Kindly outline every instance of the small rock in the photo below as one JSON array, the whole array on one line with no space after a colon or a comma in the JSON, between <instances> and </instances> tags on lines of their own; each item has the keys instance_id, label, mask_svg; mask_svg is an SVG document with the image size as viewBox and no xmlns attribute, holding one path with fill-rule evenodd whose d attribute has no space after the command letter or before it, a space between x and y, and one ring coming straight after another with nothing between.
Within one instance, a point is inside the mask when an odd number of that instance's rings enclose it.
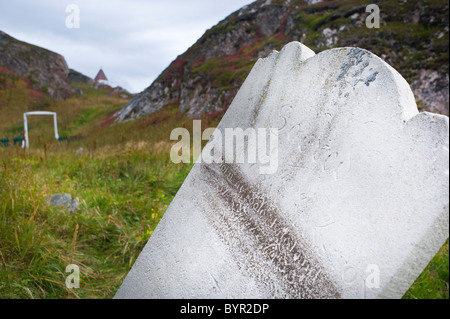
<instances>
[{"instance_id":1,"label":"small rock","mask_svg":"<svg viewBox=\"0 0 450 319\"><path fill-rule=\"evenodd\" d=\"M78 210L79 206L79 205L78 201L73 198L70 194L55 194L51 196L51 197L48 201L50 205L57 207L63 207L68 210L70 214L74 213Z\"/></svg>"}]
</instances>

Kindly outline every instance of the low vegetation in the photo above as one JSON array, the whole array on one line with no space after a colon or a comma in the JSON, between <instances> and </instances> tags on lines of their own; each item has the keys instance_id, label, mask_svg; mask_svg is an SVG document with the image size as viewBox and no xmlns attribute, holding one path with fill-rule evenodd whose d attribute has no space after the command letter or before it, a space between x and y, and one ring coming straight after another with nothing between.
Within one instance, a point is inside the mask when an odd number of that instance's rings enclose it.
<instances>
[{"instance_id":1,"label":"low vegetation","mask_svg":"<svg viewBox=\"0 0 450 319\"><path fill-rule=\"evenodd\" d=\"M127 100L105 94L83 85L83 96L62 101L52 101L42 96L31 106L27 108L30 91L25 84L22 92L17 92L18 88L9 88L10 92L0 91L0 97L10 94L23 101L6 108L9 117L1 116L0 139L11 139L23 130L22 112L38 109L58 112L60 136L63 131L67 138L64 142L54 140L52 117L30 117L30 150L25 150L16 145L0 148L0 298L112 298L192 167L188 164L175 165L170 160L170 131L177 126L191 129L192 121L175 110L167 110L142 119L136 122L113 126L107 125L112 114L126 104ZM80 210L71 215L63 209L49 206L47 200L54 193L70 193L80 201ZM76 263L81 269L81 289L69 291L65 285L65 266ZM215 126L218 119L209 119L204 125Z\"/></svg>"}]
</instances>

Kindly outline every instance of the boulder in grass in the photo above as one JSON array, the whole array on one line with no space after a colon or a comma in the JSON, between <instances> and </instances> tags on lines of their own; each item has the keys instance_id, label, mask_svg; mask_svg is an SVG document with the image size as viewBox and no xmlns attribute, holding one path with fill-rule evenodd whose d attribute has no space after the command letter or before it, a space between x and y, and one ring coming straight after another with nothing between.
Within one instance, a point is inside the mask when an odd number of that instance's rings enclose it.
<instances>
[{"instance_id":1,"label":"boulder in grass","mask_svg":"<svg viewBox=\"0 0 450 319\"><path fill-rule=\"evenodd\" d=\"M68 211L71 214L75 213L79 208L79 204L77 200L76 200L69 194L55 194L51 196L51 197L48 201L51 206L58 207L62 207Z\"/></svg>"}]
</instances>

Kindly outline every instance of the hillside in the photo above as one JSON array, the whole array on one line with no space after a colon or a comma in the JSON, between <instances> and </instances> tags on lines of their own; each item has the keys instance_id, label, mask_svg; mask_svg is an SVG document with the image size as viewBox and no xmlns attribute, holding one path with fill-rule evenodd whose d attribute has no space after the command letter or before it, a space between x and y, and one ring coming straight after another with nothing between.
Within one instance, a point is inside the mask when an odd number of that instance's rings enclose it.
<instances>
[{"instance_id":1,"label":"hillside","mask_svg":"<svg viewBox=\"0 0 450 319\"><path fill-rule=\"evenodd\" d=\"M70 85L68 77L69 71L67 64L63 56L40 47L17 40L0 30L0 68L8 70L23 78L28 79L33 89L40 90L48 94L52 97L58 99L63 99L72 95L74 91Z\"/></svg>"},{"instance_id":2,"label":"hillside","mask_svg":"<svg viewBox=\"0 0 450 319\"><path fill-rule=\"evenodd\" d=\"M129 104L116 114L117 121L123 122L135 119L167 107L174 107L191 117L198 117L206 114L221 115L229 105L257 59L266 56L273 50L280 50L286 43L297 39L318 53L329 48L352 46L360 47L371 51L384 59L398 70L407 80L414 92L420 109L444 114L449 114L448 27L449 3L443 0L407 1L382 0L378 2L381 12L381 29L368 29L365 25L367 14L364 9L371 1L342 0L338 1L324 1L309 5L306 1L276 0L258 0L232 14L209 30L190 48L176 58L146 90L136 96Z\"/></svg>"},{"instance_id":3,"label":"hillside","mask_svg":"<svg viewBox=\"0 0 450 319\"><path fill-rule=\"evenodd\" d=\"M33 111L54 111L58 113L62 137L79 135L78 124L93 120L102 121L128 103L132 95L120 87L113 88L107 85L100 85L89 77L68 67L64 57L41 47L18 40L0 30L0 104L1 118L9 120L0 120L0 140L4 141L0 146L10 142L19 137L23 129L23 113ZM45 123L46 119L33 119L39 131L41 122ZM42 129L46 129L44 124Z\"/></svg>"}]
</instances>

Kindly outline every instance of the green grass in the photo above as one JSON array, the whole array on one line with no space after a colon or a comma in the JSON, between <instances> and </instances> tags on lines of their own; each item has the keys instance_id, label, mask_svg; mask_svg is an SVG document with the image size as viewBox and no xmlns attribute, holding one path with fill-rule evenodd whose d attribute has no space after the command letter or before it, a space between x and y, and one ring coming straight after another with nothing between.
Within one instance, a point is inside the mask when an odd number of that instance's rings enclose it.
<instances>
[{"instance_id":1,"label":"green grass","mask_svg":"<svg viewBox=\"0 0 450 319\"><path fill-rule=\"evenodd\" d=\"M190 169L190 165L173 165L165 153L152 152L152 148L139 144L135 146L100 148L84 156L79 156L74 153L51 149L46 155L40 150L2 155L2 168L0 172L0 248L4 261L4 266L0 272L0 296L16 298L62 298L68 295L64 285L65 267L69 264L81 265L83 288L74 292L81 298L111 298L161 218ZM52 208L45 202L53 193L70 193L81 202L79 213L70 215L62 209Z\"/></svg>"},{"instance_id":2,"label":"green grass","mask_svg":"<svg viewBox=\"0 0 450 319\"><path fill-rule=\"evenodd\" d=\"M428 266L415 282L406 294L405 293L404 299L449 299L449 240L447 240L446 244L442 247L438 253L433 259Z\"/></svg>"}]
</instances>

